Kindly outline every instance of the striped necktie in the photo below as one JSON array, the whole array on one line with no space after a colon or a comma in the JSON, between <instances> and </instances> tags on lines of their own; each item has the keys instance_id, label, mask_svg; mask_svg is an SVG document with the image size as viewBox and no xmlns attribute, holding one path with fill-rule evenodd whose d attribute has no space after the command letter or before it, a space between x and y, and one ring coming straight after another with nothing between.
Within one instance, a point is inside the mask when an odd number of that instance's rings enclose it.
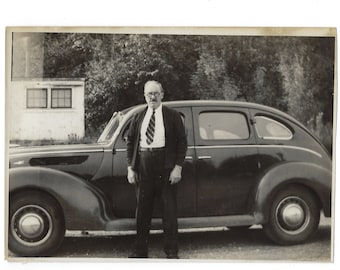
<instances>
[{"instance_id":1,"label":"striped necktie","mask_svg":"<svg viewBox=\"0 0 340 270\"><path fill-rule=\"evenodd\" d=\"M147 136L146 140L147 144L151 144L153 142L155 129L155 111L154 109L148 125L146 133L146 138Z\"/></svg>"}]
</instances>

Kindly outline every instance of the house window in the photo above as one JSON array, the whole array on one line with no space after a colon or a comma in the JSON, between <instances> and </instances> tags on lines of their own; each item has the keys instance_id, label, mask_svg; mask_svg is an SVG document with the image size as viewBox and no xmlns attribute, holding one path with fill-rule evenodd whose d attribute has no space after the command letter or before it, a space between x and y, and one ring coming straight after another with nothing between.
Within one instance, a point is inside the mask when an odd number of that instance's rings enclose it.
<instances>
[{"instance_id":1,"label":"house window","mask_svg":"<svg viewBox=\"0 0 340 270\"><path fill-rule=\"evenodd\" d=\"M71 108L72 106L72 93L71 88L52 88L51 91L51 107L54 108Z\"/></svg>"},{"instance_id":2,"label":"house window","mask_svg":"<svg viewBox=\"0 0 340 270\"><path fill-rule=\"evenodd\" d=\"M28 88L27 91L27 108L47 108L47 88Z\"/></svg>"}]
</instances>

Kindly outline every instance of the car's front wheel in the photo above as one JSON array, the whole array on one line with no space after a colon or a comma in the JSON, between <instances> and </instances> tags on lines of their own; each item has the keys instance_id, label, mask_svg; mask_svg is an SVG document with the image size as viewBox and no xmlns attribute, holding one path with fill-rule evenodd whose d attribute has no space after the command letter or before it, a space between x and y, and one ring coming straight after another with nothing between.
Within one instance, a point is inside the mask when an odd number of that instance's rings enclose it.
<instances>
[{"instance_id":1,"label":"car's front wheel","mask_svg":"<svg viewBox=\"0 0 340 270\"><path fill-rule=\"evenodd\" d=\"M279 191L278 192L272 201L267 223L262 225L267 236L275 242L282 245L298 244L305 241L317 230L320 219L320 208L316 197L308 190L299 186L291 186L287 188Z\"/></svg>"},{"instance_id":2,"label":"car's front wheel","mask_svg":"<svg viewBox=\"0 0 340 270\"><path fill-rule=\"evenodd\" d=\"M9 233L9 249L17 255L26 256L43 256L48 255L60 246L65 234L65 225L63 215L60 207L56 200L47 194L37 191L25 191L11 196L10 200Z\"/></svg>"}]
</instances>

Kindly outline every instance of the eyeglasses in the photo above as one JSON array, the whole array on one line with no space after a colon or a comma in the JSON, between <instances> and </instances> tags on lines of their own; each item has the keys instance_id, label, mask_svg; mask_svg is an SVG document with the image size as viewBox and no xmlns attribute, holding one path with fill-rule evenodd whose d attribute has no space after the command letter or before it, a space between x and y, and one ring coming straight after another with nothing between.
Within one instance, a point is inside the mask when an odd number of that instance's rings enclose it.
<instances>
[{"instance_id":1,"label":"eyeglasses","mask_svg":"<svg viewBox=\"0 0 340 270\"><path fill-rule=\"evenodd\" d=\"M152 92L148 93L145 93L145 97L146 96L149 98L155 97L158 98L159 97L161 93L159 92Z\"/></svg>"}]
</instances>

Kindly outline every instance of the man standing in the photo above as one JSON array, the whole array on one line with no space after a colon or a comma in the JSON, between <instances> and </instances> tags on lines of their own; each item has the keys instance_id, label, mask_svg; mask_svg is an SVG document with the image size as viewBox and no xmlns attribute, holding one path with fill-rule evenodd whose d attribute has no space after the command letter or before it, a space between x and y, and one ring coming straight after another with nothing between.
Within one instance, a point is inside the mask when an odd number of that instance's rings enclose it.
<instances>
[{"instance_id":1,"label":"man standing","mask_svg":"<svg viewBox=\"0 0 340 270\"><path fill-rule=\"evenodd\" d=\"M187 148L187 143L183 123L179 113L174 110L162 105L162 100L164 96L164 92L161 84L156 81L148 81L144 86L144 94L147 105L145 109L135 115L131 123L127 138L128 178L129 183L136 184L137 190L137 206L136 213L137 233L134 251L130 258L148 258L148 240L153 210L154 200L157 196L161 199L162 209L162 216L164 235L164 251L168 258L178 258L178 252L177 233L178 229L177 220L177 209L176 194L177 184L181 179L181 172Z\"/></svg>"}]
</instances>

